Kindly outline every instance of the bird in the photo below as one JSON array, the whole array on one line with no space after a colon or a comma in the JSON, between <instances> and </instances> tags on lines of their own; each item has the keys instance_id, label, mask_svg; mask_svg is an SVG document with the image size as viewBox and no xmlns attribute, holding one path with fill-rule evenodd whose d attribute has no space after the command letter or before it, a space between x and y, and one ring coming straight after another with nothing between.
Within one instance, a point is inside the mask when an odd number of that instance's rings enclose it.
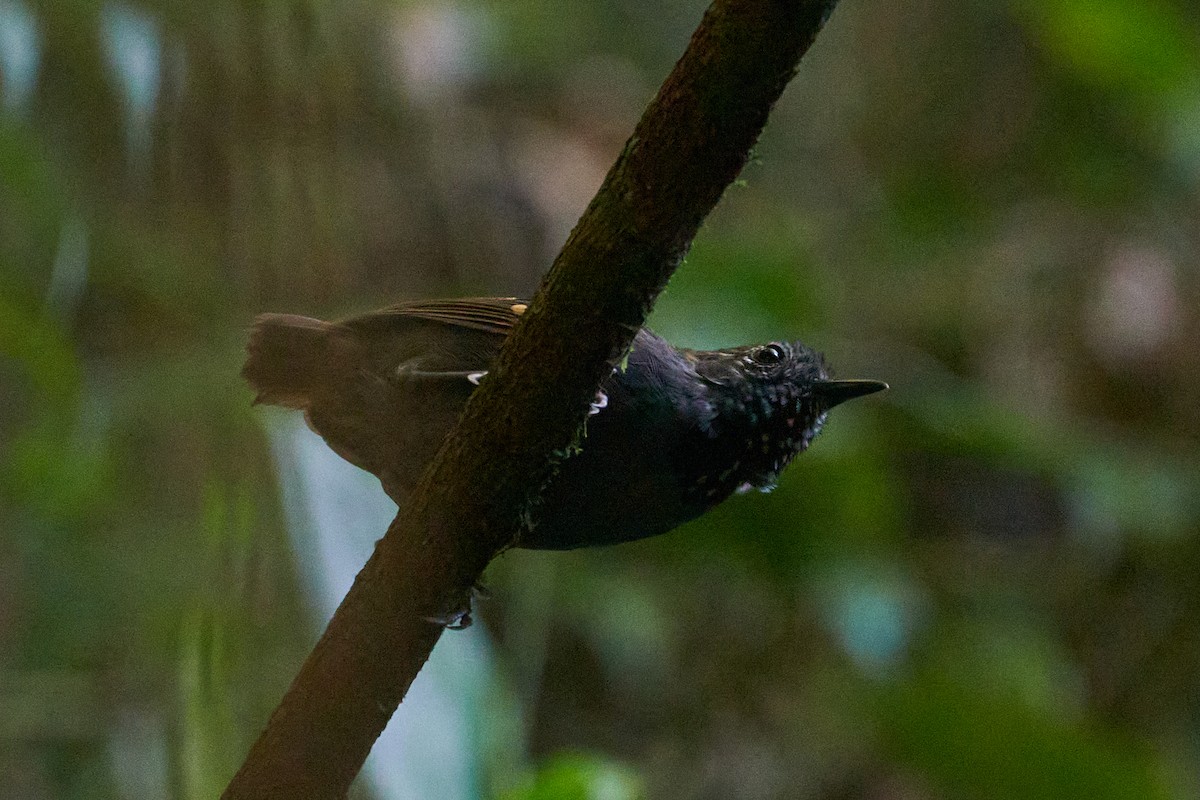
<instances>
[{"instance_id":1,"label":"bird","mask_svg":"<svg viewBox=\"0 0 1200 800\"><path fill-rule=\"evenodd\" d=\"M782 470L818 436L831 409L844 401L888 389L883 381L831 379L823 355L797 341L781 341L709 351L678 348L643 326L637 333L627 356L602 383L590 408L580 448L564 460L545 487L532 522L516 541L518 548L557 550L623 543L665 533L705 513L736 492L773 489ZM515 298L466 298L406 302L332 322L288 314L263 313L253 321L242 374L255 393L255 402L302 410L309 426L341 457L376 476L391 499L402 507L475 388L484 380L508 333L528 307L528 301Z\"/></svg>"}]
</instances>

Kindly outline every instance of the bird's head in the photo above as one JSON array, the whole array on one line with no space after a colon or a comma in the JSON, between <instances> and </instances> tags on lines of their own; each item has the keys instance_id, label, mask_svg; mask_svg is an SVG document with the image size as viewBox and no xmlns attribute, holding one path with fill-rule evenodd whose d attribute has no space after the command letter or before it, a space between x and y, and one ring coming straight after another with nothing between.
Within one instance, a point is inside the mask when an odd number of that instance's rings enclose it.
<instances>
[{"instance_id":1,"label":"bird's head","mask_svg":"<svg viewBox=\"0 0 1200 800\"><path fill-rule=\"evenodd\" d=\"M713 351L691 351L696 373L709 388L709 397L715 409L713 436L730 440L739 452L739 472L752 487L769 488L783 468L796 455L806 449L823 425L828 411L844 401L886 389L888 384L871 380L836 380L830 378L823 356L800 342L782 341Z\"/></svg>"}]
</instances>

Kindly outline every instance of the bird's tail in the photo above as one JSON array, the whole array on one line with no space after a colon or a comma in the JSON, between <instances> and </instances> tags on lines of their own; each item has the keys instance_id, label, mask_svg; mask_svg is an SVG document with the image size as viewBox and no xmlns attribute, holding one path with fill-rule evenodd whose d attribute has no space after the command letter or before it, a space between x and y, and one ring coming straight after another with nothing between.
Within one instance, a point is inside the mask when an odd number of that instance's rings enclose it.
<instances>
[{"instance_id":1,"label":"bird's tail","mask_svg":"<svg viewBox=\"0 0 1200 800\"><path fill-rule=\"evenodd\" d=\"M333 363L330 334L336 326L317 319L294 315L270 313L255 318L247 348L248 355L241 373L256 393L255 404L264 403L307 410L315 392L328 383Z\"/></svg>"}]
</instances>

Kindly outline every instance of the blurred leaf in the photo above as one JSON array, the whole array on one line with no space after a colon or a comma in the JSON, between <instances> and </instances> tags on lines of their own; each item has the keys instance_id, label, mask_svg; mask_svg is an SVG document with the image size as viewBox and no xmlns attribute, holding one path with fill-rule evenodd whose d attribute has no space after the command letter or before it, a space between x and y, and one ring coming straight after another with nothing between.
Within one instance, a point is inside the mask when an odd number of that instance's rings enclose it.
<instances>
[{"instance_id":1,"label":"blurred leaf","mask_svg":"<svg viewBox=\"0 0 1200 800\"><path fill-rule=\"evenodd\" d=\"M1079 76L1102 87L1120 91L1140 104L1195 84L1200 64L1197 31L1170 0L1013 0L1019 16L1027 22L1048 49Z\"/></svg>"},{"instance_id":2,"label":"blurred leaf","mask_svg":"<svg viewBox=\"0 0 1200 800\"><path fill-rule=\"evenodd\" d=\"M229 669L225 630L222 622L212 613L195 608L185 620L181 633L178 669L180 700L182 708L182 743L180 756L184 798L195 800L219 796L238 765L242 752L242 743L229 688Z\"/></svg>"},{"instance_id":3,"label":"blurred leaf","mask_svg":"<svg viewBox=\"0 0 1200 800\"><path fill-rule=\"evenodd\" d=\"M550 759L525 786L502 795L502 800L643 800L646 796L639 780L629 770L597 757L580 754L560 754Z\"/></svg>"},{"instance_id":4,"label":"blurred leaf","mask_svg":"<svg viewBox=\"0 0 1200 800\"><path fill-rule=\"evenodd\" d=\"M1196 522L1200 520L1200 497L1194 489L1200 484L1200 471L1166 458L1152 458L1149 453L1130 452L1127 448L1097 445L1081 447L1072 473L1067 479L1076 524L1084 535L1099 543L1120 536L1121 532L1159 538L1188 536L1194 534Z\"/></svg>"},{"instance_id":5,"label":"blurred leaf","mask_svg":"<svg viewBox=\"0 0 1200 800\"><path fill-rule=\"evenodd\" d=\"M1087 798L1091 800L1164 800L1171 796L1154 761L1141 749L1113 735L1070 724L1052 715L992 694L986 686L960 683L936 673L884 691L880 702L888 741L895 757L903 764L926 775L952 795L989 800L1060 800L1064 798Z\"/></svg>"},{"instance_id":6,"label":"blurred leaf","mask_svg":"<svg viewBox=\"0 0 1200 800\"><path fill-rule=\"evenodd\" d=\"M81 385L81 371L71 343L60 328L44 316L28 309L13 298L0 292L0 355L13 359L29 379L35 400L35 406L40 412L53 416L64 416L72 409L77 401Z\"/></svg>"},{"instance_id":7,"label":"blurred leaf","mask_svg":"<svg viewBox=\"0 0 1200 800\"><path fill-rule=\"evenodd\" d=\"M1063 644L1052 637L1048 618L1031 613L1025 598L1014 598L1007 603L1003 597L993 597L977 602L987 609L982 612L972 609L955 609L950 612L951 619L940 622L935 636L927 639L919 658L923 675L939 675L997 698L1003 698L1036 712L1067 720L1077 720L1086 705L1084 677Z\"/></svg>"},{"instance_id":8,"label":"blurred leaf","mask_svg":"<svg viewBox=\"0 0 1200 800\"><path fill-rule=\"evenodd\" d=\"M0 353L13 361L28 380L29 392L15 392L6 398L5 414L14 416L6 449L0 452L0 483L17 503L34 510L44 518L62 521L79 519L88 511L91 504L106 497L106 483L111 477L105 446L106 409L102 398L83 393L83 380L78 359L62 330L49 318L28 310L0 293Z\"/></svg>"},{"instance_id":9,"label":"blurred leaf","mask_svg":"<svg viewBox=\"0 0 1200 800\"><path fill-rule=\"evenodd\" d=\"M33 282L44 277L44 268L49 265L58 239L60 226L71 194L59 178L60 165L56 164L46 142L36 135L35 131L0 117L0 210L5 211L0 216L0 266L26 276L26 286L9 284L4 287L5 294L22 290L21 296L36 296L37 290Z\"/></svg>"},{"instance_id":10,"label":"blurred leaf","mask_svg":"<svg viewBox=\"0 0 1200 800\"><path fill-rule=\"evenodd\" d=\"M100 511L102 504L112 499L110 493L113 476L100 430L87 430L92 426L73 422L65 427L60 420L42 420L18 433L9 441L5 460L0 463L0 476L11 497L19 504L47 519L62 522L78 522Z\"/></svg>"}]
</instances>

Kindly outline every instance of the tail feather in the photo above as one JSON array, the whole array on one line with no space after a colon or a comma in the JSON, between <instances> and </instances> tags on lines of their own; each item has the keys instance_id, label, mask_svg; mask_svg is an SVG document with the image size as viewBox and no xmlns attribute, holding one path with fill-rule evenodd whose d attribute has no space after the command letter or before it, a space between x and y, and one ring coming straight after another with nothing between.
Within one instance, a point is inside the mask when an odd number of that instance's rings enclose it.
<instances>
[{"instance_id":1,"label":"tail feather","mask_svg":"<svg viewBox=\"0 0 1200 800\"><path fill-rule=\"evenodd\" d=\"M315 393L328 382L332 359L330 340L334 326L327 322L302 316L283 314L263 314L255 319L247 348L247 358L241 373L256 393L255 404L264 403L307 410Z\"/></svg>"}]
</instances>

